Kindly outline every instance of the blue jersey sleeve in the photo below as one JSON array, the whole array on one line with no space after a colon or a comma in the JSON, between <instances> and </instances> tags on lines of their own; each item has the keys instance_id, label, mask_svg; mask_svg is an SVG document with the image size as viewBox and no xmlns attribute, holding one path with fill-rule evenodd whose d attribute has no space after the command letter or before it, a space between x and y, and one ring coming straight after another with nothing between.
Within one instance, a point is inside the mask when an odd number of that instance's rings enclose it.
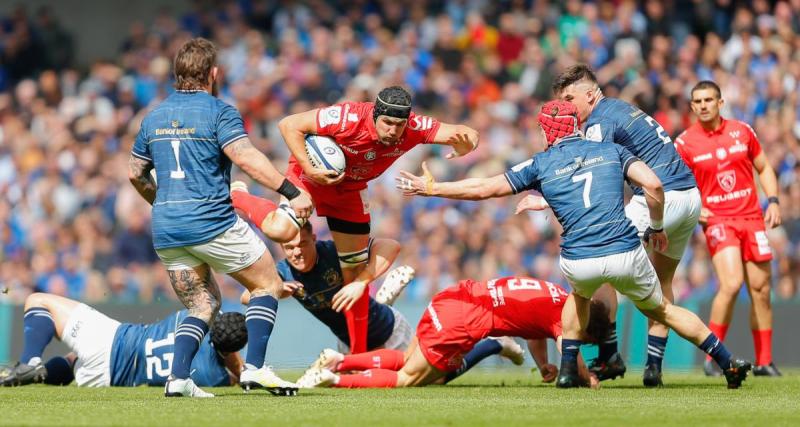
<instances>
[{"instance_id":1,"label":"blue jersey sleeve","mask_svg":"<svg viewBox=\"0 0 800 427\"><path fill-rule=\"evenodd\" d=\"M146 120L143 120L141 124L140 129L136 137L134 144L132 148L132 154L137 157L148 161L152 162L152 155L150 152L150 146L147 139Z\"/></svg>"},{"instance_id":2,"label":"blue jersey sleeve","mask_svg":"<svg viewBox=\"0 0 800 427\"><path fill-rule=\"evenodd\" d=\"M247 136L240 113L233 107L227 104L220 102L223 106L220 110L217 125L217 139L219 142L221 148L223 148L229 144L243 137Z\"/></svg>"},{"instance_id":3,"label":"blue jersey sleeve","mask_svg":"<svg viewBox=\"0 0 800 427\"><path fill-rule=\"evenodd\" d=\"M511 187L514 194L533 189L539 191L540 189L539 172L539 164L535 157L514 166L505 173L505 176Z\"/></svg>"},{"instance_id":4,"label":"blue jersey sleeve","mask_svg":"<svg viewBox=\"0 0 800 427\"><path fill-rule=\"evenodd\" d=\"M615 144L615 148L620 156L620 163L623 169L623 175L627 176L628 167L637 161L641 160L630 152L630 151L623 147Z\"/></svg>"},{"instance_id":5,"label":"blue jersey sleeve","mask_svg":"<svg viewBox=\"0 0 800 427\"><path fill-rule=\"evenodd\" d=\"M282 281L289 281L294 280L287 260L282 260L276 264L276 269Z\"/></svg>"},{"instance_id":6,"label":"blue jersey sleeve","mask_svg":"<svg viewBox=\"0 0 800 427\"><path fill-rule=\"evenodd\" d=\"M615 142L615 137L616 127L613 121L605 120L594 120L590 117L587 123L585 134L585 139L594 142L607 142L611 143Z\"/></svg>"}]
</instances>

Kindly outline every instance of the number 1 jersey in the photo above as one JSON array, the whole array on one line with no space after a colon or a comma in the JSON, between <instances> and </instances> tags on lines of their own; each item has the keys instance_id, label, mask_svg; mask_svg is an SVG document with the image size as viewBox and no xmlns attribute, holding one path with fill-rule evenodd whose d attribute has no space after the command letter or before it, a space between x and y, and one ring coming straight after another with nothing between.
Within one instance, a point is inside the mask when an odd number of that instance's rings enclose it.
<instances>
[{"instance_id":1,"label":"number 1 jersey","mask_svg":"<svg viewBox=\"0 0 800 427\"><path fill-rule=\"evenodd\" d=\"M236 222L236 215L232 206L229 193L231 162L223 151L224 147L246 136L241 116L235 108L203 91L177 91L168 97L144 118L132 149L133 156L153 163L157 178L157 190L152 212L152 225L154 248L159 249L194 245L207 242L228 229Z\"/></svg>"}]
</instances>

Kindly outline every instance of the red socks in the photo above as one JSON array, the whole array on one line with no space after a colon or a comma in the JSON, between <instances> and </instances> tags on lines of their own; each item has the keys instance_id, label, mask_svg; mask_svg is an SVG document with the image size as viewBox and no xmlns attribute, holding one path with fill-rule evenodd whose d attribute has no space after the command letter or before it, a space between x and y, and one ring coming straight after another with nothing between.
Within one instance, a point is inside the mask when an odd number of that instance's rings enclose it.
<instances>
[{"instance_id":1,"label":"red socks","mask_svg":"<svg viewBox=\"0 0 800 427\"><path fill-rule=\"evenodd\" d=\"M363 371L369 369L373 369L398 371L404 366L404 352L399 350L380 349L364 353L347 355L337 368L337 371Z\"/></svg>"},{"instance_id":2,"label":"red socks","mask_svg":"<svg viewBox=\"0 0 800 427\"><path fill-rule=\"evenodd\" d=\"M713 322L709 322L708 326L712 333L714 333L720 341L720 342L724 342L726 336L728 331L729 325L718 324ZM706 360L711 360L711 356L707 356Z\"/></svg>"},{"instance_id":3,"label":"red socks","mask_svg":"<svg viewBox=\"0 0 800 427\"><path fill-rule=\"evenodd\" d=\"M243 191L230 191L231 195L233 207L243 212L247 217L248 221L260 228L266 217L269 213L275 211L279 206L272 201L255 196Z\"/></svg>"},{"instance_id":4,"label":"red socks","mask_svg":"<svg viewBox=\"0 0 800 427\"><path fill-rule=\"evenodd\" d=\"M367 287L361 296L350 309L344 312L348 329L350 344L350 354L364 353L367 349L367 338L369 310L369 290Z\"/></svg>"},{"instance_id":5,"label":"red socks","mask_svg":"<svg viewBox=\"0 0 800 427\"><path fill-rule=\"evenodd\" d=\"M772 361L772 332L771 328L766 330L752 330L752 334L755 348L756 360L755 364L758 366L769 365Z\"/></svg>"},{"instance_id":6,"label":"red socks","mask_svg":"<svg viewBox=\"0 0 800 427\"><path fill-rule=\"evenodd\" d=\"M397 371L385 369L370 369L359 374L349 375L340 375L339 382L332 387L345 388L394 388L397 384L398 376Z\"/></svg>"}]
</instances>

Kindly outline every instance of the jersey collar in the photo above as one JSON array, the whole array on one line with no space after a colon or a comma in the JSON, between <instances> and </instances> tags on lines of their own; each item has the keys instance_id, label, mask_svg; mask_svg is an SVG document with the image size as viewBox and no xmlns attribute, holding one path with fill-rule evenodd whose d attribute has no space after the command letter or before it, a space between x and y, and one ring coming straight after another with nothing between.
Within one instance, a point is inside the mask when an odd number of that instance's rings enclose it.
<instances>
[{"instance_id":1,"label":"jersey collar","mask_svg":"<svg viewBox=\"0 0 800 427\"><path fill-rule=\"evenodd\" d=\"M720 123L717 128L710 131L706 130L699 122L696 123L700 131L707 136L712 136L722 134L726 126L727 121L724 117L720 116Z\"/></svg>"}]
</instances>

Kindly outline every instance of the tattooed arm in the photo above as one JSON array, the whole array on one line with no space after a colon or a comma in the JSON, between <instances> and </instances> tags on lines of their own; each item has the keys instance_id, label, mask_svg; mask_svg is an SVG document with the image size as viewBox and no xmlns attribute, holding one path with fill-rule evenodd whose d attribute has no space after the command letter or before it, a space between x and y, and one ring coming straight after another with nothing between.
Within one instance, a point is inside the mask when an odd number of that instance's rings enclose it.
<instances>
[{"instance_id":1,"label":"tattooed arm","mask_svg":"<svg viewBox=\"0 0 800 427\"><path fill-rule=\"evenodd\" d=\"M139 193L149 204L153 205L156 195L156 186L151 177L150 171L153 167L152 162L142 159L132 155L129 161L129 180Z\"/></svg>"},{"instance_id":2,"label":"tattooed arm","mask_svg":"<svg viewBox=\"0 0 800 427\"><path fill-rule=\"evenodd\" d=\"M243 137L232 143L224 147L224 152L230 159L234 163L248 175L260 184L272 190L277 190L281 185L285 177L276 169L272 163L262 152L255 148L247 137Z\"/></svg>"}]
</instances>

